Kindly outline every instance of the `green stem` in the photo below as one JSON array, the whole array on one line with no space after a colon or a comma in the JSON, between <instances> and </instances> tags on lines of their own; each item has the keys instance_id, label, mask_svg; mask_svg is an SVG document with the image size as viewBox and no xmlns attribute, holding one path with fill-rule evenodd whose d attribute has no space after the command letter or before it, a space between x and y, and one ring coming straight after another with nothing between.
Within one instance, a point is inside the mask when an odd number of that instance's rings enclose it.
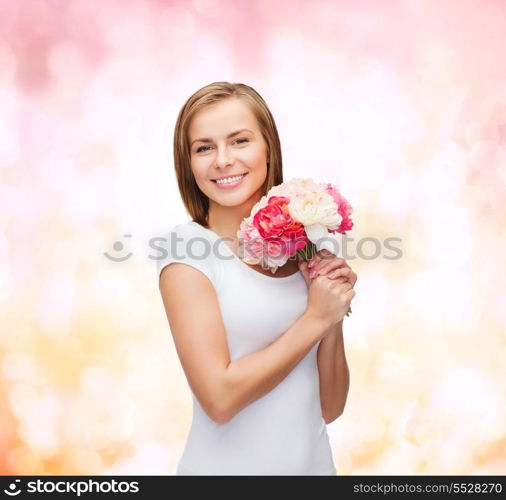
<instances>
[{"instance_id":1,"label":"green stem","mask_svg":"<svg viewBox=\"0 0 506 500\"><path fill-rule=\"evenodd\" d=\"M297 251L297 254L305 261L309 261L317 252L317 248L315 244L309 241L303 249Z\"/></svg>"}]
</instances>

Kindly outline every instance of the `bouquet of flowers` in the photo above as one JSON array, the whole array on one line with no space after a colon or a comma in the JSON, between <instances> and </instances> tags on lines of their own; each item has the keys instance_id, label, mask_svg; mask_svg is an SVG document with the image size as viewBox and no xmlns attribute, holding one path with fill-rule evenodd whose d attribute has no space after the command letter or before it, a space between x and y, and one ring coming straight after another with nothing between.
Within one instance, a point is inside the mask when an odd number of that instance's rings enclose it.
<instances>
[{"instance_id":1,"label":"bouquet of flowers","mask_svg":"<svg viewBox=\"0 0 506 500\"><path fill-rule=\"evenodd\" d=\"M329 184L315 182L308 178L296 178L273 187L255 204L249 217L242 220L238 233L240 258L247 263L255 265L260 264L263 269L270 269L272 274L296 254L303 260L308 261L319 251L324 248L335 255L335 246L331 242L333 233L344 233L354 227L351 218L352 208L336 187Z\"/></svg>"},{"instance_id":2,"label":"bouquet of flowers","mask_svg":"<svg viewBox=\"0 0 506 500\"><path fill-rule=\"evenodd\" d=\"M330 184L317 183L310 179L293 179L271 188L253 208L249 217L243 219L237 233L239 241L239 256L249 264L260 264L263 269L270 269L272 274L296 254L302 259L307 261L311 259L315 253L324 248L335 254L335 248L330 242L330 234L339 233L343 234L354 226L350 216L352 210L351 206L335 187Z\"/></svg>"},{"instance_id":3,"label":"bouquet of flowers","mask_svg":"<svg viewBox=\"0 0 506 500\"><path fill-rule=\"evenodd\" d=\"M309 179L293 179L270 189L253 208L250 216L242 221L237 234L240 242L239 251L242 260L250 264L259 264L273 273L297 253L303 260L310 260L315 253L324 248L335 254L335 249L330 243L328 234L343 233L353 228L353 223L350 217L352 210L351 206L335 187L330 184L317 183Z\"/></svg>"}]
</instances>

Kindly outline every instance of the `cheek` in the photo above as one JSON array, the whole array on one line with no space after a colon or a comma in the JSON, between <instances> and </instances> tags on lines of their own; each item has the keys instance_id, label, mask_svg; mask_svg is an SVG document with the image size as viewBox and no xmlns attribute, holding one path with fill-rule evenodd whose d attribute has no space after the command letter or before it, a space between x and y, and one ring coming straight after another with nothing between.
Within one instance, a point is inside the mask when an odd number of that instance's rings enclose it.
<instances>
[{"instance_id":1,"label":"cheek","mask_svg":"<svg viewBox=\"0 0 506 500\"><path fill-rule=\"evenodd\" d=\"M196 183L200 190L207 194L206 192L208 188L206 180L207 182L208 169L204 168L200 165L193 163L191 167L192 172Z\"/></svg>"},{"instance_id":2,"label":"cheek","mask_svg":"<svg viewBox=\"0 0 506 500\"><path fill-rule=\"evenodd\" d=\"M202 162L197 161L193 161L191 165L191 169L195 179L200 179L204 178L206 170Z\"/></svg>"},{"instance_id":3,"label":"cheek","mask_svg":"<svg viewBox=\"0 0 506 500\"><path fill-rule=\"evenodd\" d=\"M267 159L266 154L264 150L260 148L251 148L245 152L244 160L248 162L251 167L255 167L260 170L265 166Z\"/></svg>"}]
</instances>

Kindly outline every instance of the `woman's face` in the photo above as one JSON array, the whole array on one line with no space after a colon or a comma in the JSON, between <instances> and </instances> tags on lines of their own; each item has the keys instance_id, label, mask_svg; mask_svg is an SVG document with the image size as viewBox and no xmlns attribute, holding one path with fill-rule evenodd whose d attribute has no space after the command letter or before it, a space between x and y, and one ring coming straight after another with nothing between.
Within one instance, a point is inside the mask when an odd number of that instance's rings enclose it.
<instances>
[{"instance_id":1,"label":"woman's face","mask_svg":"<svg viewBox=\"0 0 506 500\"><path fill-rule=\"evenodd\" d=\"M236 98L229 98L211 105L198 112L192 119L188 131L189 135L191 168L199 188L210 200L224 206L237 206L247 201L261 189L267 174L267 146L264 140L255 117L246 104ZM242 175L242 179L235 179L230 183L216 183L217 178L236 177Z\"/></svg>"}]
</instances>

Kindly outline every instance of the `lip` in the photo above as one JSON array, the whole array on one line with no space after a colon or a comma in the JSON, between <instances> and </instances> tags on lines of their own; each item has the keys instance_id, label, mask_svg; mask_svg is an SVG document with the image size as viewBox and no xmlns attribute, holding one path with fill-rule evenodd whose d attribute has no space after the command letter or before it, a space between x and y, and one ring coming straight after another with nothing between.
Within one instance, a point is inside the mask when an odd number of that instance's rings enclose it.
<instances>
[{"instance_id":1,"label":"lip","mask_svg":"<svg viewBox=\"0 0 506 500\"><path fill-rule=\"evenodd\" d=\"M240 174L238 175L243 175L243 177L237 181L231 183L219 184L215 181L217 180L212 180L217 187L221 189L230 189L235 187L239 185L247 175L247 173L243 173L245 174ZM227 177L223 177L221 178L233 177L235 176L225 176Z\"/></svg>"}]
</instances>

